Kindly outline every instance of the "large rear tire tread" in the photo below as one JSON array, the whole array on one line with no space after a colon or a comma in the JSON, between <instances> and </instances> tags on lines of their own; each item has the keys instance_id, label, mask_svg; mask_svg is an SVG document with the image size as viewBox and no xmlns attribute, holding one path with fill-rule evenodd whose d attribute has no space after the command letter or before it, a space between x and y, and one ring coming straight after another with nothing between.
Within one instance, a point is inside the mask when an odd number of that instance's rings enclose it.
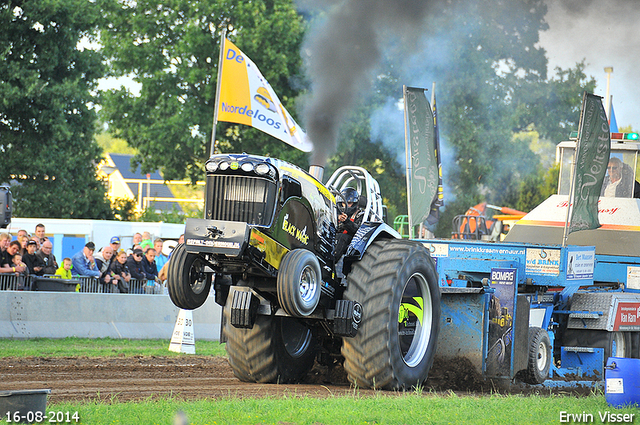
<instances>
[{"instance_id":1,"label":"large rear tire tread","mask_svg":"<svg viewBox=\"0 0 640 425\"><path fill-rule=\"evenodd\" d=\"M212 276L207 276L204 285L198 293L194 292L192 286L194 279L194 274L201 271L204 266L204 263L197 254L187 252L184 244L178 244L174 250L168 266L167 275L168 275L167 286L170 297L173 303L180 308L188 310L193 310L203 305L209 294L211 287Z\"/></svg>"},{"instance_id":2,"label":"large rear tire tread","mask_svg":"<svg viewBox=\"0 0 640 425\"><path fill-rule=\"evenodd\" d=\"M226 350L230 364L235 376L240 380L246 382L271 383L296 383L303 379L313 366L315 358L315 347L313 343L295 357L288 354L280 335L287 332L289 322L292 318L258 315L252 329L237 328L231 325L231 315L230 302L228 301L223 311L224 317L224 327L223 331L227 339Z\"/></svg>"},{"instance_id":3,"label":"large rear tire tread","mask_svg":"<svg viewBox=\"0 0 640 425\"><path fill-rule=\"evenodd\" d=\"M433 362L439 325L440 309L440 295L437 275L428 251L421 245L413 242L398 240L384 240L374 242L367 250L361 261L354 263L352 270L347 279L348 285L344 298L361 302L363 309L363 318L356 337L343 339L342 355L345 359L344 366L350 382L358 387L390 389L417 387L423 383ZM405 362L400 351L398 339L398 314L404 287L412 275L417 272L421 273L426 279L431 298L431 324L428 345L420 363L414 367L409 367Z\"/></svg>"}]
</instances>

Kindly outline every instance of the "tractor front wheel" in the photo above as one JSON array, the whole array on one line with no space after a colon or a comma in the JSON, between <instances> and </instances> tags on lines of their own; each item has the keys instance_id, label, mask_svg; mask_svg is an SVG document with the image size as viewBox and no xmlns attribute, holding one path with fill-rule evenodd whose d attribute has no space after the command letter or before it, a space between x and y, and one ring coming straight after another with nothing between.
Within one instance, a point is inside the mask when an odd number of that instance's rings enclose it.
<instances>
[{"instance_id":1,"label":"tractor front wheel","mask_svg":"<svg viewBox=\"0 0 640 425\"><path fill-rule=\"evenodd\" d=\"M204 304L210 292L212 280L212 273L206 273L205 270L206 263L198 254L188 253L185 248L184 244L178 244L173 252L172 257L169 261L167 273L167 285L170 297L173 303L180 308L190 310L196 309Z\"/></svg>"},{"instance_id":2,"label":"tractor front wheel","mask_svg":"<svg viewBox=\"0 0 640 425\"><path fill-rule=\"evenodd\" d=\"M280 306L289 314L295 317L305 317L310 315L316 308L320 299L322 280L320 265L318 259L312 252L305 249L294 249L286 254L283 258L278 272L277 281L277 293Z\"/></svg>"}]
</instances>

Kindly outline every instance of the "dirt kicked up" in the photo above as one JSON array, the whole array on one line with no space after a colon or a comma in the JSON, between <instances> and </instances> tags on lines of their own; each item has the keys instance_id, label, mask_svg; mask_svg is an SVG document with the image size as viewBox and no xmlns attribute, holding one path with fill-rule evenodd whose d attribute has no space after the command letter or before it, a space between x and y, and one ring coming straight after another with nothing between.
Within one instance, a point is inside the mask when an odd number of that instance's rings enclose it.
<instances>
[{"instance_id":1,"label":"dirt kicked up","mask_svg":"<svg viewBox=\"0 0 640 425\"><path fill-rule=\"evenodd\" d=\"M227 398L231 397L246 398L291 395L313 397L325 397L357 394L361 396L373 395L377 392L372 390L355 389L347 382L345 373L339 365L331 370L317 364L303 383L294 385L244 383L235 378L226 358L199 356L161 357L73 357L51 358L36 357L0 359L1 390L50 389L49 403L88 401L119 402L171 397L188 400ZM488 393L503 392L497 383L483 381L459 361L455 369L447 368L436 360L424 389L426 391L453 391L463 393ZM550 394L550 390L537 387L512 387L507 392ZM572 389L574 395L589 395L591 389ZM554 394L567 392L555 389ZM384 392L390 396L394 392Z\"/></svg>"}]
</instances>

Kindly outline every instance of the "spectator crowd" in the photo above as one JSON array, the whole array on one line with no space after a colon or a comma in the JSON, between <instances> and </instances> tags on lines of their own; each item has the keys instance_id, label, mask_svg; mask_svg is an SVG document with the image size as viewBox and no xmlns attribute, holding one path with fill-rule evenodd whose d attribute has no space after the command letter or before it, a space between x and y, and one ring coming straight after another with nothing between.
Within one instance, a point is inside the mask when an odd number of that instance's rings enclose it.
<instances>
[{"instance_id":1,"label":"spectator crowd","mask_svg":"<svg viewBox=\"0 0 640 425\"><path fill-rule=\"evenodd\" d=\"M153 239L149 232L135 233L133 237L133 245L126 250L121 247L121 240L119 236L113 236L108 244L97 251L94 242L87 242L82 249L69 258L64 258L60 264L52 253L53 244L45 234L45 225L37 224L33 235L22 229L18 231L14 241L9 233L0 233L0 274L15 274L19 280L18 289L29 289L30 276L53 276L64 279L72 279L76 277L92 277L98 280L102 292L130 293L132 278L145 283L144 292L150 294L165 294L166 268L169 257L163 253L164 241L159 238ZM183 241L182 235L179 242Z\"/></svg>"}]
</instances>

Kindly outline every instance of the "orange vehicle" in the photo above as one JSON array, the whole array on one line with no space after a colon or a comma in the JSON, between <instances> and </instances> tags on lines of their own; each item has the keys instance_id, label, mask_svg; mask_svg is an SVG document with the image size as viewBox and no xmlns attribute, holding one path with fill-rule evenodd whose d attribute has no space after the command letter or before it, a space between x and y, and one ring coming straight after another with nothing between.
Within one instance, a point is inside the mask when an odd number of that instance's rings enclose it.
<instances>
[{"instance_id":1,"label":"orange vehicle","mask_svg":"<svg viewBox=\"0 0 640 425\"><path fill-rule=\"evenodd\" d=\"M459 215L454 218L452 236L453 239L499 240L509 231L511 225L528 213L507 207L500 207L483 202L468 209L464 215ZM488 210L500 212L500 214L487 214L493 212Z\"/></svg>"}]
</instances>

